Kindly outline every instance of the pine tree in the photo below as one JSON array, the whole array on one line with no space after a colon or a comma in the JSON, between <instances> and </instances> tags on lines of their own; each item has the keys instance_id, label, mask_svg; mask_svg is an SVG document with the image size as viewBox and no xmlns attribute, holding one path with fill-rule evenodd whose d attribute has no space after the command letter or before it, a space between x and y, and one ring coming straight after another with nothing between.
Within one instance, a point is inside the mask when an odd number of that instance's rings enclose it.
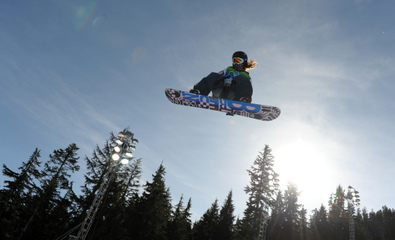
<instances>
[{"instance_id":1,"label":"pine tree","mask_svg":"<svg viewBox=\"0 0 395 240\"><path fill-rule=\"evenodd\" d=\"M168 234L168 239L175 240L185 240L192 239L191 230L191 222L190 218L191 214L189 213L191 206L191 199L189 199L186 209L183 205L183 196L181 196L179 203L175 206L174 210L172 210L171 218L169 223L167 232Z\"/></svg>"},{"instance_id":2,"label":"pine tree","mask_svg":"<svg viewBox=\"0 0 395 240\"><path fill-rule=\"evenodd\" d=\"M287 239L291 239L298 240L300 235L299 230L300 222L301 218L299 208L301 207L298 203L298 194L297 187L294 183L289 183L287 187L287 189L284 194L284 202L285 210L284 214L285 218L283 224L284 222L284 232L287 233Z\"/></svg>"},{"instance_id":3,"label":"pine tree","mask_svg":"<svg viewBox=\"0 0 395 240\"><path fill-rule=\"evenodd\" d=\"M233 215L235 207L234 206L232 196L232 191L230 191L220 211L219 217L218 224L215 236L215 239L228 240L232 239L233 237L235 216Z\"/></svg>"},{"instance_id":4,"label":"pine tree","mask_svg":"<svg viewBox=\"0 0 395 240\"><path fill-rule=\"evenodd\" d=\"M38 160L40 156L40 150L36 149L30 157L27 163L22 162L22 167L19 167L20 173L17 173L8 168L4 163L3 168L3 175L14 180L6 180L5 189L0 190L0 239L14 239L21 230L24 218L24 214L27 212L29 199L33 193L37 191L37 186L35 185L35 181L40 181L41 175L38 169L42 163Z\"/></svg>"},{"instance_id":5,"label":"pine tree","mask_svg":"<svg viewBox=\"0 0 395 240\"><path fill-rule=\"evenodd\" d=\"M145 189L142 195L139 205L139 213L141 221L141 225L139 239L163 240L167 239L167 226L169 222L171 214L171 200L169 188L166 187L164 177L166 172L163 164L161 164L153 177L153 182L147 182L144 186Z\"/></svg>"},{"instance_id":6,"label":"pine tree","mask_svg":"<svg viewBox=\"0 0 395 240\"><path fill-rule=\"evenodd\" d=\"M219 218L219 211L218 200L216 199L209 209L204 213L200 220L199 220L194 224L193 228L193 232L194 240L216 240L216 232L218 228Z\"/></svg>"},{"instance_id":7,"label":"pine tree","mask_svg":"<svg viewBox=\"0 0 395 240\"><path fill-rule=\"evenodd\" d=\"M303 206L302 209L300 211L300 225L298 226L299 234L299 239L303 240L308 239L308 227L307 212L307 208L306 210Z\"/></svg>"},{"instance_id":8,"label":"pine tree","mask_svg":"<svg viewBox=\"0 0 395 240\"><path fill-rule=\"evenodd\" d=\"M74 220L74 225L84 221L87 212L92 206L93 201L103 181L109 181L104 197L97 208L97 212L93 219L91 227L88 233L89 238L100 239L126 239L130 234L129 223L130 218L128 215L131 207L130 205L135 203L138 190L140 186L141 168L141 159L132 159L128 164L124 165L114 161L110 158L113 152L113 148L117 139L112 132L109 138L101 149L98 145L93 152L91 157L85 157L87 164L87 172L85 175L85 183L81 191L85 194L79 201L80 208L79 212ZM133 135L128 129L124 129L123 132L127 131Z\"/></svg>"},{"instance_id":9,"label":"pine tree","mask_svg":"<svg viewBox=\"0 0 395 240\"><path fill-rule=\"evenodd\" d=\"M106 173L116 174L111 171L115 164L111 159L112 148L111 144L116 140L112 132L110 139L106 141L102 149L97 144L94 150L91 157L85 156L85 161L87 165L87 171L84 175L85 180L84 184L81 188L83 195L78 199L79 210L74 220L74 226L83 223L92 204L96 196L101 185L105 181ZM112 204L115 198L113 193L116 189L113 182L110 182L106 194L106 199L102 202L101 202L97 213L92 222L91 228L88 233L87 237L100 237L104 233L103 229L109 226L103 226L103 222L106 218L107 209L106 214L103 210L105 203L109 203L107 206ZM76 236L80 230L81 232L81 227L75 232ZM112 195L112 200L107 198ZM109 192L112 191L108 196L107 192ZM98 232L94 230L98 228Z\"/></svg>"},{"instance_id":10,"label":"pine tree","mask_svg":"<svg viewBox=\"0 0 395 240\"><path fill-rule=\"evenodd\" d=\"M274 221L272 220L272 225L269 239L286 239L295 240L302 239L302 236L306 236L305 229L303 224L306 224L305 215L305 210L301 211L298 202L298 193L297 188L295 184L289 183L286 190L285 190L281 205L277 204L273 211L273 215L275 215Z\"/></svg>"},{"instance_id":11,"label":"pine tree","mask_svg":"<svg viewBox=\"0 0 395 240\"><path fill-rule=\"evenodd\" d=\"M346 202L344 189L339 185L336 190L336 193L330 196L329 205L330 205L329 210L329 216L328 218L329 222L329 226L330 238L342 240L343 239L347 239L349 234L348 221L348 214L345 209L345 204Z\"/></svg>"},{"instance_id":12,"label":"pine tree","mask_svg":"<svg viewBox=\"0 0 395 240\"><path fill-rule=\"evenodd\" d=\"M369 228L371 232L373 239L374 240L378 240L385 239L383 235L384 231L383 224L383 215L381 210L380 210L376 212L372 211L369 214L370 224Z\"/></svg>"},{"instance_id":13,"label":"pine tree","mask_svg":"<svg viewBox=\"0 0 395 240\"><path fill-rule=\"evenodd\" d=\"M73 173L80 168L77 162L79 158L76 156L79 149L75 143L69 145L66 149L55 150L50 156L49 161L45 163L44 169L41 173L43 177L40 182L41 186L39 192L34 197L36 200L35 205L31 206L33 211L29 212L30 216L19 236L19 239L50 238L56 237L58 226L62 226L66 222L55 221L57 222L46 222L56 213L55 208L63 208L67 213L69 205L57 205L61 202L64 203L60 190L72 190L72 184L70 180L70 172ZM63 220L67 221L67 217Z\"/></svg>"},{"instance_id":14,"label":"pine tree","mask_svg":"<svg viewBox=\"0 0 395 240\"><path fill-rule=\"evenodd\" d=\"M395 213L393 209L392 210L387 207L388 206L384 206L382 207L383 217L383 221L384 233L383 231L384 238L389 239L391 239L395 237Z\"/></svg>"},{"instance_id":15,"label":"pine tree","mask_svg":"<svg viewBox=\"0 0 395 240\"><path fill-rule=\"evenodd\" d=\"M282 239L279 237L281 237L283 229L282 219L284 219L284 214L285 210L284 199L282 191L279 190L275 198L275 202L273 204L272 209L272 213L270 217L267 229L266 239L269 240L273 240Z\"/></svg>"},{"instance_id":16,"label":"pine tree","mask_svg":"<svg viewBox=\"0 0 395 240\"><path fill-rule=\"evenodd\" d=\"M134 193L129 199L128 201L128 205L125 209L125 221L124 228L129 230L128 231L128 238L126 239L141 239L140 233L142 228L142 220L144 213L142 207L143 207L142 198L138 193Z\"/></svg>"},{"instance_id":17,"label":"pine tree","mask_svg":"<svg viewBox=\"0 0 395 240\"><path fill-rule=\"evenodd\" d=\"M244 239L243 238L241 234L243 229L243 227L242 220L241 220L238 216L234 225L233 239L238 240Z\"/></svg>"},{"instance_id":18,"label":"pine tree","mask_svg":"<svg viewBox=\"0 0 395 240\"><path fill-rule=\"evenodd\" d=\"M260 152L255 160L253 165L250 170L247 171L250 176L250 185L245 188L245 192L250 195L247 203L247 207L244 212L244 217L242 220L242 225L237 235L239 239L256 239L259 233L262 216L264 211L268 212L269 208L272 204L272 200L274 192L270 188L270 180L268 177L268 173L273 173L274 158L271 153L272 151L268 145L265 145L263 152Z\"/></svg>"},{"instance_id":19,"label":"pine tree","mask_svg":"<svg viewBox=\"0 0 395 240\"><path fill-rule=\"evenodd\" d=\"M365 217L367 216L366 212L366 208L362 210L358 208L357 211L355 219L355 239L362 240L367 240L372 239L372 238L368 230L368 224L364 224L368 222L367 220L365 223Z\"/></svg>"},{"instance_id":20,"label":"pine tree","mask_svg":"<svg viewBox=\"0 0 395 240\"><path fill-rule=\"evenodd\" d=\"M111 160L112 147L111 143L114 141L110 141L106 141L104 147L101 149L98 145L94 150L91 157L85 157L86 162L87 166L87 172L84 176L85 180L85 184L81 187L85 197L82 198L83 213L87 210L92 202L98 189L99 189L104 177L114 164ZM115 137L111 133L111 139Z\"/></svg>"},{"instance_id":21,"label":"pine tree","mask_svg":"<svg viewBox=\"0 0 395 240\"><path fill-rule=\"evenodd\" d=\"M192 203L192 199L190 198L185 209L183 214L184 218L184 224L185 224L184 228L186 228L186 240L191 240L193 239L192 232L192 227L191 214L190 210L191 212Z\"/></svg>"},{"instance_id":22,"label":"pine tree","mask_svg":"<svg viewBox=\"0 0 395 240\"><path fill-rule=\"evenodd\" d=\"M321 206L319 210L315 209L313 210L313 214L310 219L310 223L311 227L310 228L310 239L327 239L329 238L328 233L328 226L329 228L328 221L328 216L327 211L324 205L321 205Z\"/></svg>"}]
</instances>

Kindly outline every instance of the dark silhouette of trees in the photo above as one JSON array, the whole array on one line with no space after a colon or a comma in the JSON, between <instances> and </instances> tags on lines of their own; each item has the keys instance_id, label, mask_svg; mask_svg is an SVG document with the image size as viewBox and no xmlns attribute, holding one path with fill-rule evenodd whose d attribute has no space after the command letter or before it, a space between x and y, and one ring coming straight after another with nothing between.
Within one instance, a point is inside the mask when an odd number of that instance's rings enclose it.
<instances>
[{"instance_id":1,"label":"dark silhouette of trees","mask_svg":"<svg viewBox=\"0 0 395 240\"><path fill-rule=\"evenodd\" d=\"M314 209L312 215L310 219L310 239L329 239L329 228L328 230L329 224L328 215L327 210L323 204L319 209Z\"/></svg>"},{"instance_id":2,"label":"dark silhouette of trees","mask_svg":"<svg viewBox=\"0 0 395 240\"><path fill-rule=\"evenodd\" d=\"M270 179L264 174L269 171L273 171L274 159L271 148L266 144L262 153L261 151L255 160L251 169L247 170L250 177L250 184L245 188L245 192L250 196L247 203L247 207L244 212L244 216L241 221L240 226L236 235L238 239L256 239L258 236L261 222L261 218L264 210L264 206L270 206L274 193L269 187L269 183Z\"/></svg>"},{"instance_id":3,"label":"dark silhouette of trees","mask_svg":"<svg viewBox=\"0 0 395 240\"><path fill-rule=\"evenodd\" d=\"M139 239L157 239L155 240L167 239L167 230L171 214L171 200L169 188L166 187L164 178L165 174L165 169L162 163L154 176L153 174L153 182L147 182L144 187L145 189L140 201L139 207L140 211L140 215L141 227L140 232Z\"/></svg>"},{"instance_id":4,"label":"dark silhouette of trees","mask_svg":"<svg viewBox=\"0 0 395 240\"><path fill-rule=\"evenodd\" d=\"M234 223L235 219L234 212L235 208L234 206L232 197L233 195L232 191L230 191L219 213L219 217L216 231L215 232L215 238L213 239L219 239L228 240L233 239L234 231Z\"/></svg>"},{"instance_id":5,"label":"dark silhouette of trees","mask_svg":"<svg viewBox=\"0 0 395 240\"><path fill-rule=\"evenodd\" d=\"M29 207L25 208L23 213L22 224L18 224L19 228L19 235L16 239L32 239L40 237L47 238L56 234L56 226L66 226L69 222L69 211L72 203L69 197L72 190L71 174L79 170L77 152L79 149L75 144L71 144L65 149L56 150L50 155L50 159L45 163L44 168L37 176L39 176L38 180L39 187L35 187L33 192L27 191L31 194L25 199L29 202ZM66 194L62 194L61 190L66 191ZM32 156L38 156L36 153ZM36 185L33 182L31 185Z\"/></svg>"},{"instance_id":6,"label":"dark silhouette of trees","mask_svg":"<svg viewBox=\"0 0 395 240\"><path fill-rule=\"evenodd\" d=\"M4 182L4 186L0 191L0 239L64 239L71 235L77 235L80 225L84 219L105 176L110 172L113 180L109 185L86 239L167 240L244 240L257 239L262 212L267 210L270 215L266 231L266 240L347 240L349 236L349 215L347 201L343 187L339 185L334 194L329 195L327 207L323 204L309 213L298 200L299 192L295 184L289 183L284 191L273 192L268 187L268 179L261 174L273 168L274 158L267 144L256 158L251 169L247 170L250 177L250 183L245 189L248 199L243 216L236 219L234 215L233 192L229 192L222 206L215 200L205 213L193 225L191 219L192 198L185 203L184 196L173 206L169 188L165 182L165 167L161 163L151 180L141 186L141 159L134 159L127 165L121 165L109 161L115 139L112 133L102 148L96 146L91 157L84 158L87 168L81 196L77 196L73 190L74 184L73 177L79 168L76 144L70 144L67 148L54 151L41 167L40 150L36 149L26 162L16 172L4 165L1 173L7 178ZM356 240L386 240L395 239L395 210L384 205L379 211L369 211L365 208L356 210L354 217ZM271 209L263 208L264 204Z\"/></svg>"},{"instance_id":7,"label":"dark silhouette of trees","mask_svg":"<svg viewBox=\"0 0 395 240\"><path fill-rule=\"evenodd\" d=\"M167 229L168 237L167 239L181 240L184 239L188 240L192 239L192 224L190 219L191 215L190 213L191 203L191 199L189 199L189 200L186 207L184 207L183 201L183 197L182 195L178 203L175 207L171 212L171 215L168 227Z\"/></svg>"},{"instance_id":8,"label":"dark silhouette of trees","mask_svg":"<svg viewBox=\"0 0 395 240\"><path fill-rule=\"evenodd\" d=\"M36 148L26 164L24 161L19 169L20 173L15 172L10 169L3 163L3 175L11 179L12 180L5 180L5 188L0 191L0 239L10 239L15 238L20 231L25 219L27 211L33 203L32 197L39 189L35 181L39 181L42 176L41 172L38 169L42 163L38 160L40 157L40 150Z\"/></svg>"},{"instance_id":9,"label":"dark silhouette of trees","mask_svg":"<svg viewBox=\"0 0 395 240\"><path fill-rule=\"evenodd\" d=\"M200 220L199 220L194 224L193 231L193 236L195 240L201 240L205 239L209 240L213 240L215 236L218 225L219 219L219 211L218 200L216 199L209 209L204 213Z\"/></svg>"},{"instance_id":10,"label":"dark silhouette of trees","mask_svg":"<svg viewBox=\"0 0 395 240\"><path fill-rule=\"evenodd\" d=\"M230 191L224 203L219 210L218 200L216 199L209 209L204 213L200 220L195 223L193 227L193 236L195 240L202 239L213 239L211 240L219 239L228 240L233 239L234 231L234 206L232 196L232 191Z\"/></svg>"},{"instance_id":11,"label":"dark silhouette of trees","mask_svg":"<svg viewBox=\"0 0 395 240\"><path fill-rule=\"evenodd\" d=\"M299 208L302 207L298 203L298 192L297 188L295 184L289 183L284 193L284 196L278 195L277 197L278 201L277 201L273 211L269 227L270 230L267 235L267 239L287 239L296 240L303 239L306 234L306 230L302 224L304 222L306 222L305 218L306 210Z\"/></svg>"}]
</instances>

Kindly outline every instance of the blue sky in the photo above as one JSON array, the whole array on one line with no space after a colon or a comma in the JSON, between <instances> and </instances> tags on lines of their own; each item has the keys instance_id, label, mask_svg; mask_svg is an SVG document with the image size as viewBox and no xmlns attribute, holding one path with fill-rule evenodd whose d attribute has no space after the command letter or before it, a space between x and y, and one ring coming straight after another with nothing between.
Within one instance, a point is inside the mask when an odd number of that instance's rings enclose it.
<instances>
[{"instance_id":1,"label":"blue sky","mask_svg":"<svg viewBox=\"0 0 395 240\"><path fill-rule=\"evenodd\" d=\"M116 133L128 126L140 142L135 153L136 158L142 158L143 182L150 180L162 161L167 170L166 182L176 203L183 193L185 199L192 198L193 220L199 219L216 199L222 204L229 191L233 191L236 214L241 217L248 197L243 189L249 182L247 171L266 143L272 148L275 159L275 170L279 173L282 190L290 180L296 184L301 192L299 200L309 211L324 205L339 184L346 188L349 184L361 193L361 206L376 211L384 205L395 208L395 195L391 189L395 179L395 140L393 93L395 89L395 37L394 18L395 2L387 0L345 0L324 1L318 0L208 1L169 0L144 2L120 0L115 2L78 0L62 1L43 0L39 4L28 1L7 1L0 2L0 96L1 142L0 161L15 171L38 147L42 152L42 161L46 161L53 150L66 147L74 141L80 148L82 170L74 178L76 182L83 181L85 155L90 156L96 144L102 147L110 132ZM164 88L189 90L199 80L210 73L222 70L230 64L232 52L242 50L261 65L250 72L254 89L253 102L277 106L282 109L282 115L273 122L265 122L199 109L183 107L171 104L164 95ZM0 175L0 187L5 178Z\"/></svg>"}]
</instances>

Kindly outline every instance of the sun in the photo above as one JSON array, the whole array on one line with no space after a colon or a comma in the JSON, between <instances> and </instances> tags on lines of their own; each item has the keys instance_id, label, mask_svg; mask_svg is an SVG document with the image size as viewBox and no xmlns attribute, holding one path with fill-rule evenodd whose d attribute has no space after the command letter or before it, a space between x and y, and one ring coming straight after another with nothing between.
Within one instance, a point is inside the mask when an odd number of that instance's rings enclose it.
<instances>
[{"instance_id":1,"label":"sun","mask_svg":"<svg viewBox=\"0 0 395 240\"><path fill-rule=\"evenodd\" d=\"M306 137L299 137L282 145L281 149L276 149L275 162L275 169L280 174L281 188L284 192L289 182L296 184L297 187L300 194L299 198L300 204L309 205L319 203L321 198L321 203L326 204L326 199L331 190L337 187L333 181L333 173L330 161L330 153L326 151L322 141L318 141L317 139ZM320 205L316 206L306 206L310 211L312 207L319 209Z\"/></svg>"}]
</instances>

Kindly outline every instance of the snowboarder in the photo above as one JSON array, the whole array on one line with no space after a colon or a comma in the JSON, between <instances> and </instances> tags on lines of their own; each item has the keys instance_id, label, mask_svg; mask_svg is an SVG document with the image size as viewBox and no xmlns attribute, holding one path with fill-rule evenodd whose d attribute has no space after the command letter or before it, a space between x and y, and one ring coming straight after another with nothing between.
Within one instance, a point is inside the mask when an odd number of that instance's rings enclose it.
<instances>
[{"instance_id":1,"label":"snowboarder","mask_svg":"<svg viewBox=\"0 0 395 240\"><path fill-rule=\"evenodd\" d=\"M248 57L246 53L242 51L238 51L233 54L232 59L232 66L228 67L225 69L217 73L213 72L196 84L190 92L191 93L203 95L207 96L211 91L214 98L221 98L230 100L246 102L251 104L251 99L253 91L251 83L251 78L247 71L254 68L259 64L254 60L248 60Z\"/></svg>"}]
</instances>

